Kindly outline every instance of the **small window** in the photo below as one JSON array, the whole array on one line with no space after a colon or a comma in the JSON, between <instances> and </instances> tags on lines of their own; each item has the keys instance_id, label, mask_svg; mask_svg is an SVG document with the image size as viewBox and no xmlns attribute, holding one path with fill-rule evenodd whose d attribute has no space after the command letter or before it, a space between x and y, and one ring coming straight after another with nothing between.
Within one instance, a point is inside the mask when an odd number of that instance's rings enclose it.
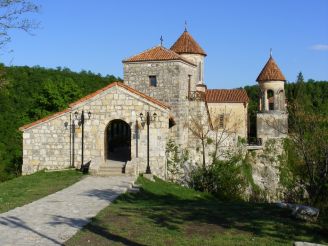
<instances>
[{"instance_id":1,"label":"small window","mask_svg":"<svg viewBox=\"0 0 328 246\"><path fill-rule=\"evenodd\" d=\"M219 117L219 128L224 128L224 114L220 114Z\"/></svg>"},{"instance_id":2,"label":"small window","mask_svg":"<svg viewBox=\"0 0 328 246\"><path fill-rule=\"evenodd\" d=\"M156 76L149 76L150 86L157 87L157 80Z\"/></svg>"}]
</instances>

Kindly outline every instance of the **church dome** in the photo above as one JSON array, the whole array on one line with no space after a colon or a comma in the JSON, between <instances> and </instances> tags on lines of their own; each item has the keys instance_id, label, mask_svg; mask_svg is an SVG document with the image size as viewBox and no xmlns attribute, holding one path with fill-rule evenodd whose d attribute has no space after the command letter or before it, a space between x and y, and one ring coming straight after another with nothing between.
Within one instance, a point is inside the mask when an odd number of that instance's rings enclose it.
<instances>
[{"instance_id":1,"label":"church dome","mask_svg":"<svg viewBox=\"0 0 328 246\"><path fill-rule=\"evenodd\" d=\"M200 46L189 33L187 30L185 30L175 43L174 43L170 49L175 52L179 54L198 54L206 56L207 55L205 52Z\"/></svg>"},{"instance_id":2,"label":"church dome","mask_svg":"<svg viewBox=\"0 0 328 246\"><path fill-rule=\"evenodd\" d=\"M285 77L284 76L278 66L270 54L270 57L266 64L258 76L256 80L257 82L276 81L286 81Z\"/></svg>"}]
</instances>

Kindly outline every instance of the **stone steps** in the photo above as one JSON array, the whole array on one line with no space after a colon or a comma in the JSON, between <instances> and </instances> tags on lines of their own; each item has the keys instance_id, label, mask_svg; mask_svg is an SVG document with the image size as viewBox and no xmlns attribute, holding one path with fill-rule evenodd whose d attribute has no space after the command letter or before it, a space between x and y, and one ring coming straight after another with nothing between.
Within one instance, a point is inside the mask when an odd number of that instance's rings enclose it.
<instances>
[{"instance_id":1,"label":"stone steps","mask_svg":"<svg viewBox=\"0 0 328 246\"><path fill-rule=\"evenodd\" d=\"M123 172L123 167L101 167L100 166L99 171L112 171Z\"/></svg>"},{"instance_id":2,"label":"stone steps","mask_svg":"<svg viewBox=\"0 0 328 246\"><path fill-rule=\"evenodd\" d=\"M97 175L100 176L125 176L125 173L123 173L120 171L107 171L99 170Z\"/></svg>"},{"instance_id":3,"label":"stone steps","mask_svg":"<svg viewBox=\"0 0 328 246\"><path fill-rule=\"evenodd\" d=\"M108 163L108 165L104 166L100 166L98 172L97 176L125 176L125 173L123 173L125 163L119 162L110 162L112 163Z\"/></svg>"}]
</instances>

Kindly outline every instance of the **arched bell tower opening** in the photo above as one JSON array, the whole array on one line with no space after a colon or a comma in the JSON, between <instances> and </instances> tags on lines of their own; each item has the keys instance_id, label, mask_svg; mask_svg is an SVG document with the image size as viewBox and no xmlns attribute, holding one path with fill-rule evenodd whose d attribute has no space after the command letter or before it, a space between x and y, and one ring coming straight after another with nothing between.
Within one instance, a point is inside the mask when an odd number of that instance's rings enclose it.
<instances>
[{"instance_id":1,"label":"arched bell tower opening","mask_svg":"<svg viewBox=\"0 0 328 246\"><path fill-rule=\"evenodd\" d=\"M267 93L268 106L268 110L275 110L275 99L273 90L268 90Z\"/></svg>"},{"instance_id":2,"label":"arched bell tower opening","mask_svg":"<svg viewBox=\"0 0 328 246\"><path fill-rule=\"evenodd\" d=\"M110 122L106 128L105 133L105 160L110 160L124 162L131 160L131 129L129 124L124 121L119 119L115 119Z\"/></svg>"}]
</instances>

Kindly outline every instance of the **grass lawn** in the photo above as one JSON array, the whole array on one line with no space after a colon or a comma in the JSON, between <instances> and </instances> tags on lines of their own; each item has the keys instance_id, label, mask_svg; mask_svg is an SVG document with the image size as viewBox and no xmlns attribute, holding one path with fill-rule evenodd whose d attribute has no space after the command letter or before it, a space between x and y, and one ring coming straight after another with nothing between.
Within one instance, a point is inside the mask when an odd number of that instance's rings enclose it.
<instances>
[{"instance_id":1,"label":"grass lawn","mask_svg":"<svg viewBox=\"0 0 328 246\"><path fill-rule=\"evenodd\" d=\"M111 205L100 212L87 226L68 241L65 245L194 245L290 245L295 240L302 240L322 243L327 242L328 233L323 224L312 224L292 219L289 212L269 204L241 203L220 202L210 195L164 182L158 179L153 183L143 178L139 178L138 182L143 186L139 193L127 193L121 196Z\"/></svg>"},{"instance_id":2,"label":"grass lawn","mask_svg":"<svg viewBox=\"0 0 328 246\"><path fill-rule=\"evenodd\" d=\"M81 173L74 170L67 170L69 171L46 172L38 172L27 176L23 176L1 183L0 184L0 213L4 212L31 202L55 192L60 190L66 187L71 185L81 179L82 175Z\"/></svg>"}]
</instances>

